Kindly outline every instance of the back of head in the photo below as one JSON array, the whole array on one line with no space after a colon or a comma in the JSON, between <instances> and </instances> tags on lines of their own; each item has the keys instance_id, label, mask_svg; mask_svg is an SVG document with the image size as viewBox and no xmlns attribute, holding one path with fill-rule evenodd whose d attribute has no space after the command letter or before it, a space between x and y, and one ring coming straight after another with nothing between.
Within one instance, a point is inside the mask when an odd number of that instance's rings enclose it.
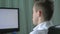
<instances>
[{"instance_id":1,"label":"back of head","mask_svg":"<svg viewBox=\"0 0 60 34\"><path fill-rule=\"evenodd\" d=\"M48 21L52 18L53 12L54 11L53 8L53 1L49 0L34 0L34 3L35 7L38 7L36 8L40 7L45 8L43 10L45 11L42 11L45 19L47 21L48 19Z\"/></svg>"}]
</instances>

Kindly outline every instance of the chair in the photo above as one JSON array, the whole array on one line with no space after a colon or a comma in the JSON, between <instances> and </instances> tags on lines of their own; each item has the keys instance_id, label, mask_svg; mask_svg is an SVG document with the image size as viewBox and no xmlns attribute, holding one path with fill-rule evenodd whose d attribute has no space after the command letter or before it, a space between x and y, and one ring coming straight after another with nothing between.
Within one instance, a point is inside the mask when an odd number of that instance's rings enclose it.
<instances>
[{"instance_id":1,"label":"chair","mask_svg":"<svg viewBox=\"0 0 60 34\"><path fill-rule=\"evenodd\" d=\"M57 26L53 26L48 29L48 34L60 34L60 26L59 25Z\"/></svg>"}]
</instances>

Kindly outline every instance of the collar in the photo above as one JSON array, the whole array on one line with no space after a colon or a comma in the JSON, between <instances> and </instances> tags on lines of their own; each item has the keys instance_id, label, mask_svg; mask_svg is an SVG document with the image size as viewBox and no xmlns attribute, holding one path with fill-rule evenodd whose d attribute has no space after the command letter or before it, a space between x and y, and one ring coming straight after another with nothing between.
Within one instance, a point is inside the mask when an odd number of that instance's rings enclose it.
<instances>
[{"instance_id":1,"label":"collar","mask_svg":"<svg viewBox=\"0 0 60 34\"><path fill-rule=\"evenodd\" d=\"M35 30L42 30L47 29L52 26L53 26L52 22L50 21L47 21L43 22L39 24L34 28L32 29Z\"/></svg>"}]
</instances>

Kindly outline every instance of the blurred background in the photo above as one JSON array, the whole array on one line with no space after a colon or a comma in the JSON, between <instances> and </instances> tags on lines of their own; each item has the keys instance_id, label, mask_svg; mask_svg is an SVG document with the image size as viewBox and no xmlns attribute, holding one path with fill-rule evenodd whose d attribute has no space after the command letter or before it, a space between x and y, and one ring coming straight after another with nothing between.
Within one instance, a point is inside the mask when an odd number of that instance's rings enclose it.
<instances>
[{"instance_id":1,"label":"blurred background","mask_svg":"<svg viewBox=\"0 0 60 34\"><path fill-rule=\"evenodd\" d=\"M0 7L6 7L15 8L19 8L19 11L20 15L19 13L20 18L19 22L20 20L20 31L16 33L19 34L29 34L30 30L31 32L33 28L34 27L32 23L32 10L34 2L33 0L0 0ZM60 24L60 0L53 0L54 2L54 14L52 20L53 24L56 25ZM9 33L6 34L12 34L13 32Z\"/></svg>"}]
</instances>

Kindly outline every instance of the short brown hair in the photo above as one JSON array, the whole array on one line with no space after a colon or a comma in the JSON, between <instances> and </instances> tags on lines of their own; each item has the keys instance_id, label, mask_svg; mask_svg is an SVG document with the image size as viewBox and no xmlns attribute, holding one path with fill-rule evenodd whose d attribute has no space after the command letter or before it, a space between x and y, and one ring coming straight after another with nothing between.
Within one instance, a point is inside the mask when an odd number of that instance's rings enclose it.
<instances>
[{"instance_id":1,"label":"short brown hair","mask_svg":"<svg viewBox=\"0 0 60 34\"><path fill-rule=\"evenodd\" d=\"M45 20L49 20L48 21L52 18L53 12L54 10L53 9L54 5L53 7L53 2L48 0L43 1L37 0L35 0L34 4L36 8L41 7L39 8L43 7L44 9L43 13Z\"/></svg>"}]
</instances>

